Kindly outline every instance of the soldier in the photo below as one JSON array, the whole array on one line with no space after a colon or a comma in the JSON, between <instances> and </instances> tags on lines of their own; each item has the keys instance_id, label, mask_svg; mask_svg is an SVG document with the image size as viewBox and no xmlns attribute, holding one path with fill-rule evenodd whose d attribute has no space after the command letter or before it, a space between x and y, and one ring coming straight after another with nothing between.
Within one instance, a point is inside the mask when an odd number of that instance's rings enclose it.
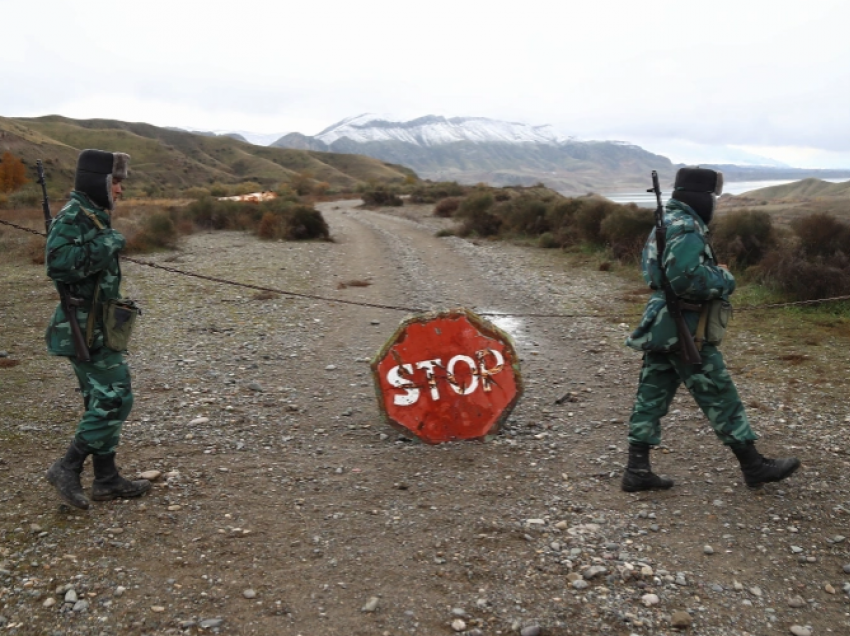
<instances>
[{"instance_id":1,"label":"soldier","mask_svg":"<svg viewBox=\"0 0 850 636\"><path fill-rule=\"evenodd\" d=\"M757 438L750 426L744 407L715 342L700 333L702 365L684 364L680 357L678 338L674 322L666 307L653 231L643 249L642 266L644 279L655 290L646 307L640 324L627 340L627 345L645 354L630 425L628 462L622 481L622 489L627 492L671 488L675 482L652 473L649 456L649 448L660 443L660 419L666 414L679 385L683 382L711 423L718 438L731 449L739 461L746 484L752 488L789 477L801 464L797 458L767 459L757 451L754 442ZM722 190L722 173L707 169L684 167L677 172L672 198L665 207L666 245L662 261L668 279L677 297L685 320L693 335L704 324L703 307L709 301L726 300L735 290L735 279L724 265L719 265L709 244L707 226L712 217L717 196Z\"/></svg>"},{"instance_id":2,"label":"soldier","mask_svg":"<svg viewBox=\"0 0 850 636\"><path fill-rule=\"evenodd\" d=\"M123 351L109 348L105 335L103 306L111 300L120 299L121 276L118 253L126 244L125 238L111 227L111 213L116 199L122 195L122 180L128 176L129 155L85 149L78 158L74 190L69 201L53 221L48 234L46 248L47 275L56 282L67 285L75 306L78 320L89 344L90 361L86 362L76 358L68 320L59 304L45 333L49 354L68 357L79 382L85 410L66 454L48 469L47 478L67 503L86 510L90 504L83 492L80 477L86 457L92 455L94 478L91 499L99 501L142 495L151 488L148 480L129 481L120 475L115 464L115 453L123 423L129 415L133 402L129 369L123 358Z\"/></svg>"}]
</instances>

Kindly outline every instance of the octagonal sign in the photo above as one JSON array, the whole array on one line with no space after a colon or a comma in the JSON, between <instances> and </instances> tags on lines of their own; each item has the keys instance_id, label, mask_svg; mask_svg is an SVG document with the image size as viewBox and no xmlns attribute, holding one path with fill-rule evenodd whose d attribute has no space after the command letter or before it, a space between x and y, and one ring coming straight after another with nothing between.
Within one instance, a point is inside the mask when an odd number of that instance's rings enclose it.
<instances>
[{"instance_id":1,"label":"octagonal sign","mask_svg":"<svg viewBox=\"0 0 850 636\"><path fill-rule=\"evenodd\" d=\"M517 403L523 390L518 358L509 335L470 311L462 308L443 312L421 315L405 320L373 360L371 364L380 409L392 426L425 442L435 444L448 441L481 439L495 433Z\"/></svg>"}]
</instances>

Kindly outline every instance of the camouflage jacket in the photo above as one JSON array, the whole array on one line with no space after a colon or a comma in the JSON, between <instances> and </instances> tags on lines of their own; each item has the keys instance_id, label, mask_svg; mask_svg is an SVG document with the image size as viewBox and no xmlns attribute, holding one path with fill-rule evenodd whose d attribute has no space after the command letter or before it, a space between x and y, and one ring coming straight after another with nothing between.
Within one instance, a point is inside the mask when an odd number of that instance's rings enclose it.
<instances>
[{"instance_id":1,"label":"camouflage jacket","mask_svg":"<svg viewBox=\"0 0 850 636\"><path fill-rule=\"evenodd\" d=\"M111 218L108 212L96 206L82 193L73 191L69 201L54 219L48 232L45 257L47 274L56 283L67 285L71 296L83 300L83 306L76 308L78 323L85 336L89 313L99 280L98 303L111 299L121 298L120 289L121 276L118 253L125 245L125 238L111 227ZM70 356L75 354L69 323L60 304L56 309L48 326L45 336L48 352L53 355ZM103 331L101 314L96 310L92 334L94 339L90 349L97 350L103 346Z\"/></svg>"},{"instance_id":2,"label":"camouflage jacket","mask_svg":"<svg viewBox=\"0 0 850 636\"><path fill-rule=\"evenodd\" d=\"M675 294L686 302L699 303L718 298L727 299L735 289L734 276L727 270L718 266L712 249L709 244L707 227L700 217L686 204L672 199L667 204L664 219L666 230L666 245L662 260L668 279ZM637 350L666 352L678 349L678 339L675 324L667 309L661 282L654 228L645 245L642 256L643 279L655 290L648 302L639 325L626 341L627 345ZM694 311L682 311L687 323L694 334L700 314Z\"/></svg>"}]
</instances>

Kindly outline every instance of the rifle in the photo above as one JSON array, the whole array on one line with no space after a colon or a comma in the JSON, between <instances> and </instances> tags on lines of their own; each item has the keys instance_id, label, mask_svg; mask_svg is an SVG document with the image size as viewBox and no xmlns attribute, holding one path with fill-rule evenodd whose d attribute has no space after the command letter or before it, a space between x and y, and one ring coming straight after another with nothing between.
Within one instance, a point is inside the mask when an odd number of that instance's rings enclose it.
<instances>
[{"instance_id":1,"label":"rifle","mask_svg":"<svg viewBox=\"0 0 850 636\"><path fill-rule=\"evenodd\" d=\"M655 215L655 235L657 251L657 260L660 273L662 288L664 292L667 308L675 323L680 344L682 361L686 364L698 365L702 363L701 356L695 345L693 337L684 319L678 299L667 277L663 261L663 257L666 246L666 232L663 221L663 208L657 171L653 170L652 175L653 187L646 192L655 192L657 203Z\"/></svg>"},{"instance_id":2,"label":"rifle","mask_svg":"<svg viewBox=\"0 0 850 636\"><path fill-rule=\"evenodd\" d=\"M69 322L73 342L77 360L84 362L90 362L90 353L78 322L76 312L76 307L82 305L82 300L72 297L68 288L65 284L55 281L56 286L59 293L62 310ZM41 186L43 195L42 204L46 231L49 233L52 222L52 218L50 210L42 161L38 158L37 163L38 182Z\"/></svg>"}]
</instances>

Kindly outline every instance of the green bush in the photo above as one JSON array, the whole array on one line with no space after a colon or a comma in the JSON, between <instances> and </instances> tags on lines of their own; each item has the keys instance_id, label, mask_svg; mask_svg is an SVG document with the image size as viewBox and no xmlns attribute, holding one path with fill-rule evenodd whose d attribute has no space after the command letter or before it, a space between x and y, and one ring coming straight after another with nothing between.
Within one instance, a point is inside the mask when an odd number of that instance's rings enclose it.
<instances>
[{"instance_id":1,"label":"green bush","mask_svg":"<svg viewBox=\"0 0 850 636\"><path fill-rule=\"evenodd\" d=\"M450 197L459 197L463 196L467 193L468 189L460 185L456 182L431 182L427 181L419 184L410 191L410 199L412 203L435 203L440 200Z\"/></svg>"},{"instance_id":2,"label":"green bush","mask_svg":"<svg viewBox=\"0 0 850 636\"><path fill-rule=\"evenodd\" d=\"M503 202L498 205L495 211L503 220L503 231L528 236L537 236L550 230L547 214L547 204L540 199L529 196L520 196L520 197Z\"/></svg>"},{"instance_id":3,"label":"green bush","mask_svg":"<svg viewBox=\"0 0 850 636\"><path fill-rule=\"evenodd\" d=\"M720 261L742 270L757 264L764 258L767 253L777 245L777 236L772 222L772 218L766 211L740 210L716 219L712 224L712 244Z\"/></svg>"},{"instance_id":4,"label":"green bush","mask_svg":"<svg viewBox=\"0 0 850 636\"><path fill-rule=\"evenodd\" d=\"M195 200L205 198L211 196L211 193L209 189L201 187L191 187L184 190L183 194L187 197Z\"/></svg>"},{"instance_id":5,"label":"green bush","mask_svg":"<svg viewBox=\"0 0 850 636\"><path fill-rule=\"evenodd\" d=\"M476 235L481 237L485 237L498 235L502 225L502 219L491 211L495 202L493 196L488 192L478 192L467 197L460 205L456 216L464 220L458 234L464 236Z\"/></svg>"},{"instance_id":6,"label":"green bush","mask_svg":"<svg viewBox=\"0 0 850 636\"><path fill-rule=\"evenodd\" d=\"M652 210L638 207L633 204L626 206L619 206L613 209L602 221L600 225L600 235L611 250L614 257L621 261L634 261L638 260L649 235L654 227L654 214Z\"/></svg>"}]
</instances>

